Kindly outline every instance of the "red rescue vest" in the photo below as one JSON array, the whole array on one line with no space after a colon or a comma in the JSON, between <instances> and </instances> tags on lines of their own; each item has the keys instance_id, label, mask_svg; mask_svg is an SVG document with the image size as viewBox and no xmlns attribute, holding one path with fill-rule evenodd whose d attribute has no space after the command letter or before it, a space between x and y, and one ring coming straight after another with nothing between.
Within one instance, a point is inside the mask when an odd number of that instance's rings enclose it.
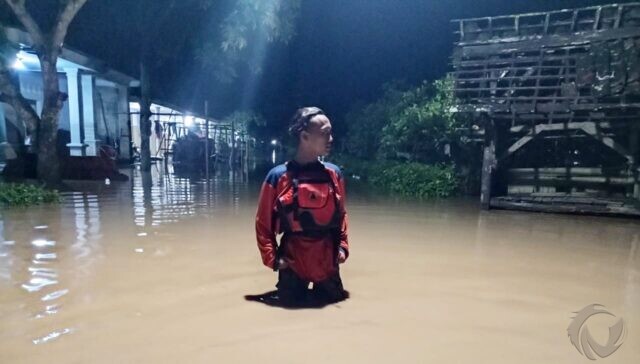
<instances>
[{"instance_id":1,"label":"red rescue vest","mask_svg":"<svg viewBox=\"0 0 640 364\"><path fill-rule=\"evenodd\" d=\"M278 197L277 208L283 232L288 233L309 234L328 233L340 227L341 221L341 198L336 187L337 183L323 165L319 164L320 168L316 168L302 172L298 171L298 166L294 163L287 163L287 173L291 173L291 186Z\"/></svg>"}]
</instances>

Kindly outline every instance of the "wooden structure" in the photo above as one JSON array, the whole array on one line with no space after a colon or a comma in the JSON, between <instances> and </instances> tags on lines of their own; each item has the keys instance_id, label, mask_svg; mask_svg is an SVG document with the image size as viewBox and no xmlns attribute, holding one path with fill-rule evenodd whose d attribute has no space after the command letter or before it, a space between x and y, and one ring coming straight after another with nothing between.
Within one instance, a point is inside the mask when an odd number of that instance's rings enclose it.
<instances>
[{"instance_id":1,"label":"wooden structure","mask_svg":"<svg viewBox=\"0 0 640 364\"><path fill-rule=\"evenodd\" d=\"M530 210L586 212L640 215L640 187L638 175L638 150L640 123L640 2L548 12L458 20L453 21L458 39L453 56L455 92L460 104L456 107L457 112L472 113L477 119L478 133L484 139L481 202L483 208L525 208ZM589 204L599 206L590 210Z\"/></svg>"}]
</instances>

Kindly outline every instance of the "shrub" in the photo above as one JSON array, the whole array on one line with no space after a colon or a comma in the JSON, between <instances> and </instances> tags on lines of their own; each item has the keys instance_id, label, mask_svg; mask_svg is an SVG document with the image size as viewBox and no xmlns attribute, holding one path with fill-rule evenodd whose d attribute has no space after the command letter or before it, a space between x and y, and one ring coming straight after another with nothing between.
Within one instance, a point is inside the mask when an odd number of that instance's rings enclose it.
<instances>
[{"instance_id":1,"label":"shrub","mask_svg":"<svg viewBox=\"0 0 640 364\"><path fill-rule=\"evenodd\" d=\"M453 166L440 164L430 165L415 162L411 163L405 163L386 160L376 161L370 161L342 154L332 155L331 161L340 166L347 177L355 176L359 179L365 180L372 186L377 187L392 193L406 196L424 198L449 197L458 192L460 179Z\"/></svg>"},{"instance_id":2,"label":"shrub","mask_svg":"<svg viewBox=\"0 0 640 364\"><path fill-rule=\"evenodd\" d=\"M47 190L41 187L28 184L14 183L8 183L0 182L0 203L7 205L18 205L23 206L44 203L59 202L60 198L58 192L55 190Z\"/></svg>"},{"instance_id":3,"label":"shrub","mask_svg":"<svg viewBox=\"0 0 640 364\"><path fill-rule=\"evenodd\" d=\"M370 177L371 183L380 186L393 193L408 196L423 198L431 198L448 197L454 194L458 185L457 177L452 166L440 165L429 165L418 163L402 163L379 171Z\"/></svg>"}]
</instances>

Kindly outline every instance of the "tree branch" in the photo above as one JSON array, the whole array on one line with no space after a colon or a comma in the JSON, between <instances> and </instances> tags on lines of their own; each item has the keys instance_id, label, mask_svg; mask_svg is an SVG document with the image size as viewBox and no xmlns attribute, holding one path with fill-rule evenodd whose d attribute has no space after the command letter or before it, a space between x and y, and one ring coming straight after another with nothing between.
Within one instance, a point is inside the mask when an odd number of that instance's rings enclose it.
<instances>
[{"instance_id":1,"label":"tree branch","mask_svg":"<svg viewBox=\"0 0 640 364\"><path fill-rule=\"evenodd\" d=\"M25 28L31 37L35 48L45 47L44 36L40 28L33 18L28 12L25 6L25 0L4 0L7 4L13 11L16 16Z\"/></svg>"},{"instance_id":2,"label":"tree branch","mask_svg":"<svg viewBox=\"0 0 640 364\"><path fill-rule=\"evenodd\" d=\"M63 43L65 38L70 24L78 12L87 1L88 0L68 0L64 9L59 13L53 33L51 41L52 41L51 45L54 50L59 50Z\"/></svg>"},{"instance_id":3,"label":"tree branch","mask_svg":"<svg viewBox=\"0 0 640 364\"><path fill-rule=\"evenodd\" d=\"M143 8L143 13L142 15L146 21L139 22L145 27L140 31L146 42L152 43L157 42L160 35L160 31L163 26L165 21L170 14L175 10L176 4L176 0L171 0L167 2L155 6L160 6L155 8L156 12L152 13L148 8Z\"/></svg>"},{"instance_id":4,"label":"tree branch","mask_svg":"<svg viewBox=\"0 0 640 364\"><path fill-rule=\"evenodd\" d=\"M21 94L12 81L10 73L4 62L0 61L0 101L9 103L25 123L29 131L33 134L37 129L37 125L39 117L28 102Z\"/></svg>"}]
</instances>

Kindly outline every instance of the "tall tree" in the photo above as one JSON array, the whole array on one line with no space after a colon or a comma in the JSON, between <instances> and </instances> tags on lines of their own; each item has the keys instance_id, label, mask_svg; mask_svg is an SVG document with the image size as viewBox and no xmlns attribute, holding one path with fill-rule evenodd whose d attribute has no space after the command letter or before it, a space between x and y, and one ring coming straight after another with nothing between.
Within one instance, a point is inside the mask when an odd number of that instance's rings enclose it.
<instances>
[{"instance_id":1,"label":"tall tree","mask_svg":"<svg viewBox=\"0 0 640 364\"><path fill-rule=\"evenodd\" d=\"M149 172L151 165L151 158L150 143L151 127L152 79L154 71L171 55L169 48L174 52L179 51L178 46L186 41L185 37L178 34L178 38L173 37L174 42L167 42L167 38L163 39L161 29L167 26L169 19L179 14L179 10L184 10L184 7L193 6L201 6L204 10L209 6L210 0L192 0L180 1L172 0L163 2L144 0L140 0L134 5L134 9L130 9L129 15L134 15L134 19L124 19L129 21L124 27L134 24L135 31L130 34L134 37L130 43L137 45L140 77L140 114L141 152L141 169ZM180 34L187 35L186 30Z\"/></svg>"},{"instance_id":2,"label":"tall tree","mask_svg":"<svg viewBox=\"0 0 640 364\"><path fill-rule=\"evenodd\" d=\"M238 69L244 67L250 74L257 75L263 72L263 65L267 47L269 43L287 43L294 37L296 19L299 13L300 5L300 0L237 0L235 5L221 23L218 36L205 40L199 50L198 57L205 70L213 71L215 77L223 83L230 83L238 80ZM234 114L231 120L246 119L238 125L244 128L244 133L250 127L256 133L260 124L264 125L265 121L248 114L240 112ZM241 108L252 108L251 102L255 92L255 83L249 81L244 85ZM230 156L230 161L235 161L236 145L234 135ZM232 133L235 132L235 122L232 122Z\"/></svg>"},{"instance_id":3,"label":"tall tree","mask_svg":"<svg viewBox=\"0 0 640 364\"><path fill-rule=\"evenodd\" d=\"M58 12L51 26L45 29L34 18L26 6L26 0L4 0L15 16L29 34L33 48L40 62L43 85L43 105L41 115L37 114L21 94L19 88L13 83L9 69L5 61L0 60L0 91L3 97L16 111L24 121L31 135L35 135L34 140L38 163L36 176L50 186L57 185L60 181L60 174L57 148L57 134L60 111L67 96L60 92L56 64L62 50L63 45L69 26L78 12L88 0L61 0Z\"/></svg>"},{"instance_id":4,"label":"tall tree","mask_svg":"<svg viewBox=\"0 0 640 364\"><path fill-rule=\"evenodd\" d=\"M260 72L258 65L252 63L251 50L270 42L286 42L292 37L294 30L293 26L300 0L234 0L230 2L210 0L169 0L160 2L155 0L139 0L132 4L129 0L112 0L114 5L110 11L124 43L135 51L129 55L137 57L141 84L140 88L141 170L150 171L151 157L149 138L151 134L151 104L155 90L154 83L158 78L159 72L165 64L178 59L184 59L184 54L196 54L196 63L202 71L214 73L218 80L231 81L236 80L236 67L244 63L256 72Z\"/></svg>"}]
</instances>

